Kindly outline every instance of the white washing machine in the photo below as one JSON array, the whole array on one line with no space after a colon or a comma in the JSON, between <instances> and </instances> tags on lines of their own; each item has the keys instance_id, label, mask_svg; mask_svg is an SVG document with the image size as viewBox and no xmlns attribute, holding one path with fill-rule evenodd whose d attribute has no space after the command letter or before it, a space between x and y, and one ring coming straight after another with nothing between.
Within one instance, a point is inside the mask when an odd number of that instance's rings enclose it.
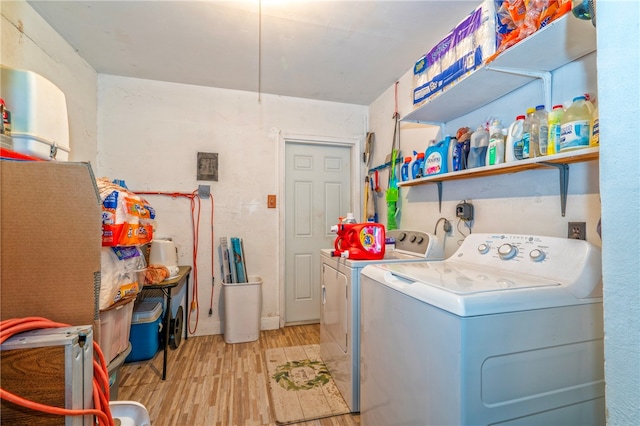
<instances>
[{"instance_id":1,"label":"white washing machine","mask_svg":"<svg viewBox=\"0 0 640 426\"><path fill-rule=\"evenodd\" d=\"M584 241L538 236L490 234L471 234L453 256L441 262L399 263L366 266L361 275L361 418L363 426L388 425L605 425L603 317L600 249Z\"/></svg>"},{"instance_id":2,"label":"white washing machine","mask_svg":"<svg viewBox=\"0 0 640 426\"><path fill-rule=\"evenodd\" d=\"M360 335L360 271L368 264L388 264L396 262L415 262L429 260L442 260L444 242L433 235L425 232L403 230L386 231L386 238L395 238L395 249L387 249L383 260L352 260L339 257L333 257L331 249L321 249L322 298L321 313L320 354L323 361L329 370L339 390L352 412L358 412L360 408Z\"/></svg>"}]
</instances>

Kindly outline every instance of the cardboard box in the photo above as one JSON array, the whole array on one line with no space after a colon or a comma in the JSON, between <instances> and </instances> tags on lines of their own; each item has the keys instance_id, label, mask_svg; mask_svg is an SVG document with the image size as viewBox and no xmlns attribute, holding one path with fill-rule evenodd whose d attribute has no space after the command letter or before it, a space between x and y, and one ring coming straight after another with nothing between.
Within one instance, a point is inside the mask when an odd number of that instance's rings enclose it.
<instances>
[{"instance_id":1,"label":"cardboard box","mask_svg":"<svg viewBox=\"0 0 640 426\"><path fill-rule=\"evenodd\" d=\"M0 319L4 319L37 316L72 325L94 324L94 338L99 339L99 318L98 297L100 285L101 207L93 173L89 163L47 162L24 162L0 161L0 249Z\"/></svg>"}]
</instances>

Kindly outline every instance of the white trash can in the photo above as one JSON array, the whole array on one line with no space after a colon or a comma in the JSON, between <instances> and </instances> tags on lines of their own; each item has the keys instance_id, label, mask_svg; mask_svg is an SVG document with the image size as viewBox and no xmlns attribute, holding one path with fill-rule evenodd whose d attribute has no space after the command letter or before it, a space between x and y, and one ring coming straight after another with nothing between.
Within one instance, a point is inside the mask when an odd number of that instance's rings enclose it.
<instances>
[{"instance_id":1,"label":"white trash can","mask_svg":"<svg viewBox=\"0 0 640 426\"><path fill-rule=\"evenodd\" d=\"M224 339L226 343L236 343L256 341L259 337L260 333L262 302L262 278L254 276L248 276L248 283L223 283L224 295Z\"/></svg>"}]
</instances>

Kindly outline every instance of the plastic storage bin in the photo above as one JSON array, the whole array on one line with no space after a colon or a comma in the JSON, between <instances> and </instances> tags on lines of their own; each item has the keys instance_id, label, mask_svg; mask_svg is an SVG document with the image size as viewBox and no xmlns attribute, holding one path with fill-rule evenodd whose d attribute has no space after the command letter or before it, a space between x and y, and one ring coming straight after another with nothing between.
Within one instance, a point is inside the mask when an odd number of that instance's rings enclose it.
<instances>
[{"instance_id":1,"label":"plastic storage bin","mask_svg":"<svg viewBox=\"0 0 640 426\"><path fill-rule=\"evenodd\" d=\"M132 299L127 302L115 306L107 310L100 311L100 330L99 345L103 353L106 362L109 363L118 355L127 349L129 345L129 336L135 299Z\"/></svg>"},{"instance_id":2,"label":"plastic storage bin","mask_svg":"<svg viewBox=\"0 0 640 426\"><path fill-rule=\"evenodd\" d=\"M131 325L130 340L131 340L132 350L124 362L131 362L151 359L155 355L159 348L162 311L162 303L151 301L145 301L138 304L134 307Z\"/></svg>"},{"instance_id":3,"label":"plastic storage bin","mask_svg":"<svg viewBox=\"0 0 640 426\"><path fill-rule=\"evenodd\" d=\"M120 381L120 372L121 368L125 361L126 357L130 354L131 350L131 346L130 343L125 351L121 353L109 363L107 368L109 377L110 396L110 400L113 401L118 399L118 392Z\"/></svg>"},{"instance_id":4,"label":"plastic storage bin","mask_svg":"<svg viewBox=\"0 0 640 426\"><path fill-rule=\"evenodd\" d=\"M258 339L260 334L261 313L262 307L262 278L249 275L247 283L223 283L225 312L224 317L224 339L226 343L237 343L254 341Z\"/></svg>"}]
</instances>

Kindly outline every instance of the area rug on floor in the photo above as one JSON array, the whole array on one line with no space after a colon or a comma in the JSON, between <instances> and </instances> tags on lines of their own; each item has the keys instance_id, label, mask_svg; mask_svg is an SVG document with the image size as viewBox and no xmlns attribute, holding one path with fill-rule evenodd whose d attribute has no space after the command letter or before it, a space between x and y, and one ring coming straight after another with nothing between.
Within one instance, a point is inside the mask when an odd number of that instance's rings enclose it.
<instances>
[{"instance_id":1,"label":"area rug on floor","mask_svg":"<svg viewBox=\"0 0 640 426\"><path fill-rule=\"evenodd\" d=\"M319 357L319 345L307 345L281 348L267 349L265 353L271 401L277 423L283 425L350 413L349 409L336 386L328 370Z\"/></svg>"}]
</instances>

